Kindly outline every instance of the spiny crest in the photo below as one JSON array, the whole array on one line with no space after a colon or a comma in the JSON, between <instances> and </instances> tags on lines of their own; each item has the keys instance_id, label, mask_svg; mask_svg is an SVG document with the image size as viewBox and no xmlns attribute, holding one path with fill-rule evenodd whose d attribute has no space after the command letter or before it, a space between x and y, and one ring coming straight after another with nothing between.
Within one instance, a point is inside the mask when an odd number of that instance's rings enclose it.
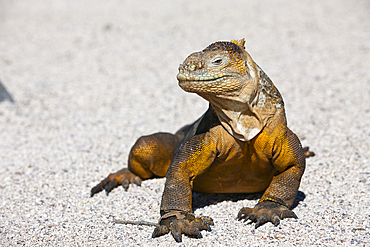
<instances>
[{"instance_id":1,"label":"spiny crest","mask_svg":"<svg viewBox=\"0 0 370 247\"><path fill-rule=\"evenodd\" d=\"M230 42L235 44L239 46L244 50L245 50L245 43L246 43L244 38L243 38L239 40L234 40L230 41Z\"/></svg>"},{"instance_id":2,"label":"spiny crest","mask_svg":"<svg viewBox=\"0 0 370 247\"><path fill-rule=\"evenodd\" d=\"M225 41L220 41L213 43L203 50L203 52L211 51L215 51L220 50L227 51L230 53L235 53L239 54L243 53L244 49L245 40L244 39L232 41L229 42Z\"/></svg>"}]
</instances>

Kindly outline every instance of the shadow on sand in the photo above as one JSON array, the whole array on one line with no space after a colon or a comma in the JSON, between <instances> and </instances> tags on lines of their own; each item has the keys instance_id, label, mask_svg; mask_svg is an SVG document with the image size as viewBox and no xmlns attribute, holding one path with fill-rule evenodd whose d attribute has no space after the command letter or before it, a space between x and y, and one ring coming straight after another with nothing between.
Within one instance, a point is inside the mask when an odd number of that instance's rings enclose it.
<instances>
[{"instance_id":1,"label":"shadow on sand","mask_svg":"<svg viewBox=\"0 0 370 247\"><path fill-rule=\"evenodd\" d=\"M0 102L7 100L8 100L13 103L14 103L13 97L11 95L6 89L3 85L1 81L0 82Z\"/></svg>"},{"instance_id":2,"label":"shadow on sand","mask_svg":"<svg viewBox=\"0 0 370 247\"><path fill-rule=\"evenodd\" d=\"M204 206L214 205L223 201L230 201L235 202L241 200L246 200L244 199L253 200L260 199L262 196L264 192L254 193L251 194L245 193L226 194L220 193L202 193L194 192L192 193L193 201L192 206L193 210L197 210L195 209L206 207ZM293 204L292 209L293 209L298 206L298 204L306 198L306 196L302 191L298 191L297 195Z\"/></svg>"}]
</instances>

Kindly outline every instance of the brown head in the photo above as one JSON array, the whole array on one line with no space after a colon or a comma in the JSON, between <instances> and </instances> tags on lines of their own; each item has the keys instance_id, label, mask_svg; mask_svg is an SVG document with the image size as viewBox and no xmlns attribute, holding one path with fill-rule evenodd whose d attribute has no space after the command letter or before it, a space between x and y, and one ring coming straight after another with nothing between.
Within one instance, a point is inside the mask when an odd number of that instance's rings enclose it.
<instances>
[{"instance_id":1,"label":"brown head","mask_svg":"<svg viewBox=\"0 0 370 247\"><path fill-rule=\"evenodd\" d=\"M179 67L179 72L177 76L180 87L187 92L219 94L226 95L232 95L243 87L246 81L250 79L250 76L248 66L246 65L247 55L243 47L245 42L244 39L240 41L226 42L222 41L214 43L210 45L202 51L193 53L187 57L185 61Z\"/></svg>"}]
</instances>

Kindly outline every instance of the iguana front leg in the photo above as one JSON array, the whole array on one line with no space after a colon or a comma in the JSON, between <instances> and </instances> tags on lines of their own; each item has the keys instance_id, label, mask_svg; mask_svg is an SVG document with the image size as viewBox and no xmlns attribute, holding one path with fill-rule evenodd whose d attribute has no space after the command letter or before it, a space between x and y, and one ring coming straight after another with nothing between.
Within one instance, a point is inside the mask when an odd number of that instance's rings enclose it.
<instances>
[{"instance_id":1,"label":"iguana front leg","mask_svg":"<svg viewBox=\"0 0 370 247\"><path fill-rule=\"evenodd\" d=\"M240 220L244 219L245 221L249 220L256 222L255 229L268 222L272 222L276 226L279 224L281 219L288 218L297 218L296 214L291 209L295 198L297 194L300 181L305 169L305 155L298 138L291 130L287 129L287 133L283 137L279 137L274 147L274 154L272 160L273 164L278 171L258 203L254 208L245 207L240 210L237 217Z\"/></svg>"},{"instance_id":2,"label":"iguana front leg","mask_svg":"<svg viewBox=\"0 0 370 247\"><path fill-rule=\"evenodd\" d=\"M158 237L170 232L177 242L182 242L182 234L192 237L201 238L200 230L211 230L210 225L213 225L213 220L209 217L196 218L192 212L191 203L192 205L192 183L194 178L205 171L212 163L216 156L216 146L209 133L203 133L192 137L183 145L176 156L167 172L165 188L163 193L160 213L162 217L159 222L160 226L154 230L152 237Z\"/></svg>"},{"instance_id":3,"label":"iguana front leg","mask_svg":"<svg viewBox=\"0 0 370 247\"><path fill-rule=\"evenodd\" d=\"M108 195L112 190L120 185L124 188L125 191L127 191L129 187L129 184L135 184L139 186L141 186L142 179L138 176L137 176L126 168L124 168L119 171L115 173L111 173L108 177L101 181L101 182L91 189L91 193L90 196L93 197L93 196L101 191L105 190L107 196Z\"/></svg>"},{"instance_id":4,"label":"iguana front leg","mask_svg":"<svg viewBox=\"0 0 370 247\"><path fill-rule=\"evenodd\" d=\"M93 196L101 191L105 190L107 195L115 188L122 185L126 192L129 188L129 184L133 184L140 185L142 180L149 179L155 177L164 177L168 168L170 165L173 154L176 148L179 144L184 135L184 133L189 126L185 126L178 131L175 135L168 133L157 133L139 138L130 150L128 162L128 168L125 168L115 173L111 174L103 180L91 190L91 196Z\"/></svg>"}]
</instances>

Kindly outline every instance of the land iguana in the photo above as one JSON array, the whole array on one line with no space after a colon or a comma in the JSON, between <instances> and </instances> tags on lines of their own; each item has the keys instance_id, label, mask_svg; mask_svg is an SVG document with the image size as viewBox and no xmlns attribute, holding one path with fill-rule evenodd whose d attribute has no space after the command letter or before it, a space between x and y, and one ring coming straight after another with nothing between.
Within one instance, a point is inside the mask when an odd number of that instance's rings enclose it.
<instances>
[{"instance_id":1,"label":"land iguana","mask_svg":"<svg viewBox=\"0 0 370 247\"><path fill-rule=\"evenodd\" d=\"M180 65L177 77L180 87L185 91L198 94L209 102L209 108L197 121L180 129L176 134L157 133L139 138L130 150L128 161L128 167L110 175L91 190L91 196L103 190L108 193L120 185L127 191L130 183L140 185L141 181L155 177L166 177L160 210L160 219L151 237L159 237L170 232L177 242L182 242L182 234L201 239L201 230L210 231L214 221L205 215L197 219L192 211L192 191L207 193L246 193L265 192L254 208L244 207L238 212L237 219L255 222L256 228L267 222L272 222L276 227L283 218L298 218L291 209L305 168L305 158L313 155L308 148L303 148L298 138L287 126L283 100L279 92L266 74L253 60L244 47L245 41L243 39L229 42L222 41L213 43L202 51L193 53Z\"/></svg>"}]
</instances>

